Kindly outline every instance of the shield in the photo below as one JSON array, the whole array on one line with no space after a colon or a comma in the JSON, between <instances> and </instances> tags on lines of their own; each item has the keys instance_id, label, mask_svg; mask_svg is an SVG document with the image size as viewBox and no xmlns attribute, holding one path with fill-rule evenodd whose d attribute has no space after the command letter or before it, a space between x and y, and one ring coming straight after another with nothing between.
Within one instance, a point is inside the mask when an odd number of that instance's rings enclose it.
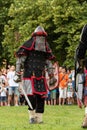
<instances>
[{"instance_id":1,"label":"shield","mask_svg":"<svg viewBox=\"0 0 87 130\"><path fill-rule=\"evenodd\" d=\"M59 81L59 67L58 62L55 62L53 65L53 69L54 67L53 72L53 73L55 81L53 85L50 85L50 78L47 71L46 72L46 77L48 88L49 90L53 90L58 87Z\"/></svg>"}]
</instances>

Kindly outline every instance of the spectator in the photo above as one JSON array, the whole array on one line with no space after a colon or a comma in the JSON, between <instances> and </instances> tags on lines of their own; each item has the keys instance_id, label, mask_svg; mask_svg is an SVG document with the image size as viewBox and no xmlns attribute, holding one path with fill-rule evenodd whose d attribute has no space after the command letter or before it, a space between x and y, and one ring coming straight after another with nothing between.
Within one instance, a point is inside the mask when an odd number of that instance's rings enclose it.
<instances>
[{"instance_id":1,"label":"spectator","mask_svg":"<svg viewBox=\"0 0 87 130\"><path fill-rule=\"evenodd\" d=\"M20 94L19 97L19 105L23 106L22 105L24 106L26 102L24 95Z\"/></svg>"},{"instance_id":2,"label":"spectator","mask_svg":"<svg viewBox=\"0 0 87 130\"><path fill-rule=\"evenodd\" d=\"M71 105L73 100L73 92L72 81L71 77L69 77L67 90L67 95L68 105Z\"/></svg>"},{"instance_id":3,"label":"spectator","mask_svg":"<svg viewBox=\"0 0 87 130\"><path fill-rule=\"evenodd\" d=\"M66 97L67 88L68 80L68 74L65 72L67 72L66 67L62 67L62 71L63 72L59 73L59 105L64 105Z\"/></svg>"},{"instance_id":4,"label":"spectator","mask_svg":"<svg viewBox=\"0 0 87 130\"><path fill-rule=\"evenodd\" d=\"M51 101L50 92L48 89L47 97L45 99L45 104L47 105L51 105Z\"/></svg>"},{"instance_id":5,"label":"spectator","mask_svg":"<svg viewBox=\"0 0 87 130\"><path fill-rule=\"evenodd\" d=\"M54 89L50 91L51 103L51 105L56 105L56 97L57 91L58 90Z\"/></svg>"},{"instance_id":6,"label":"spectator","mask_svg":"<svg viewBox=\"0 0 87 130\"><path fill-rule=\"evenodd\" d=\"M23 94L21 87L19 87L19 94L20 92L19 97L19 105L25 105L26 104L26 100L24 95Z\"/></svg>"},{"instance_id":7,"label":"spectator","mask_svg":"<svg viewBox=\"0 0 87 130\"><path fill-rule=\"evenodd\" d=\"M1 69L0 72L0 79L4 80L6 85L8 85L7 81L7 77L6 70L5 69Z\"/></svg>"},{"instance_id":8,"label":"spectator","mask_svg":"<svg viewBox=\"0 0 87 130\"><path fill-rule=\"evenodd\" d=\"M71 73L71 68L69 68L71 67L67 68L67 74L70 75Z\"/></svg>"},{"instance_id":9,"label":"spectator","mask_svg":"<svg viewBox=\"0 0 87 130\"><path fill-rule=\"evenodd\" d=\"M75 88L75 71L76 70L72 69L71 72L72 84L74 90Z\"/></svg>"},{"instance_id":10,"label":"spectator","mask_svg":"<svg viewBox=\"0 0 87 130\"><path fill-rule=\"evenodd\" d=\"M0 71L0 86L2 83L2 81L6 81L5 82L6 87L8 85L7 82L6 76L2 74L2 68ZM1 104L1 93L0 95L0 106Z\"/></svg>"},{"instance_id":11,"label":"spectator","mask_svg":"<svg viewBox=\"0 0 87 130\"><path fill-rule=\"evenodd\" d=\"M59 87L57 87L56 90L56 104L59 104ZM59 76L62 71L62 66L60 66L58 70L58 74Z\"/></svg>"},{"instance_id":12,"label":"spectator","mask_svg":"<svg viewBox=\"0 0 87 130\"><path fill-rule=\"evenodd\" d=\"M2 68L1 72L2 70L2 74L7 80L7 72L6 68Z\"/></svg>"},{"instance_id":13,"label":"spectator","mask_svg":"<svg viewBox=\"0 0 87 130\"><path fill-rule=\"evenodd\" d=\"M11 65L8 65L7 68L7 72L9 72Z\"/></svg>"},{"instance_id":14,"label":"spectator","mask_svg":"<svg viewBox=\"0 0 87 130\"><path fill-rule=\"evenodd\" d=\"M77 103L76 99L75 86L75 72L74 68L72 68L71 73L69 76L71 77L72 81L73 93L73 103L75 104L76 101Z\"/></svg>"},{"instance_id":15,"label":"spectator","mask_svg":"<svg viewBox=\"0 0 87 130\"><path fill-rule=\"evenodd\" d=\"M78 72L76 79L76 87L78 91L77 94L78 98L82 101L83 91L83 84L85 79L84 74L82 70L82 68L81 70L79 67Z\"/></svg>"},{"instance_id":16,"label":"spectator","mask_svg":"<svg viewBox=\"0 0 87 130\"><path fill-rule=\"evenodd\" d=\"M59 69L59 73L63 72L62 71L62 66L60 66Z\"/></svg>"},{"instance_id":17,"label":"spectator","mask_svg":"<svg viewBox=\"0 0 87 130\"><path fill-rule=\"evenodd\" d=\"M14 103L12 103L16 106L18 106L19 90L18 92L18 89L19 83L17 83L13 80L15 75L15 67L13 64L10 68L9 72L7 73L7 77L9 86L8 97L8 106L12 105L11 104L12 98L13 93L14 95Z\"/></svg>"},{"instance_id":18,"label":"spectator","mask_svg":"<svg viewBox=\"0 0 87 130\"><path fill-rule=\"evenodd\" d=\"M1 100L1 106L7 106L7 90L6 85L4 80L3 80L0 87Z\"/></svg>"}]
</instances>

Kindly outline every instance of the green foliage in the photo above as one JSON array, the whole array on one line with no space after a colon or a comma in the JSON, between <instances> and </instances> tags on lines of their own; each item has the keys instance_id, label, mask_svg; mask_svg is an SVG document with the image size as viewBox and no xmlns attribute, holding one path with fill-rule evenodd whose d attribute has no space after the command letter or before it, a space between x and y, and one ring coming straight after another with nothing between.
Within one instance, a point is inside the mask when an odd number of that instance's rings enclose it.
<instances>
[{"instance_id":1,"label":"green foliage","mask_svg":"<svg viewBox=\"0 0 87 130\"><path fill-rule=\"evenodd\" d=\"M7 23L4 24L4 33L3 47L7 47L5 53L4 51L4 56L6 56L8 55L9 62L14 63L15 63L14 53L15 53L20 45L26 40L30 38L32 33L38 25L39 25L43 26L48 34L48 41L54 53L58 60L60 65L64 64L68 66L73 66L74 60L74 56L76 48L79 43L80 35L82 27L87 23L87 2L84 0L59 0L42 0L44 1L38 0L33 0L35 1L29 0L14 0L9 9L8 15L9 19Z\"/></svg>"},{"instance_id":2,"label":"green foliage","mask_svg":"<svg viewBox=\"0 0 87 130\"><path fill-rule=\"evenodd\" d=\"M8 46L8 51L11 57L10 58L10 62L13 61L13 52L15 52L20 45L31 36L32 33L38 25L40 25L44 27L45 27L46 30L50 30L48 29L53 27L50 26L52 26L50 22L51 16L46 14L50 11L49 10L50 7L48 1L43 1L37 0L34 2L30 0L24 0L21 2L20 0L16 0L15 2L14 0L14 4L11 4L11 6L9 10L9 14L8 12L9 17L11 17L11 20L8 21L8 25L5 25L5 30L4 32L5 38L3 42L3 46Z\"/></svg>"},{"instance_id":3,"label":"green foliage","mask_svg":"<svg viewBox=\"0 0 87 130\"><path fill-rule=\"evenodd\" d=\"M5 57L7 59L8 58L8 55L5 55L5 53L8 54L7 50L5 50L6 49L6 46L5 46L5 49L3 48L3 46L2 46L2 42L4 38L3 31L4 31L4 25L6 25L9 19L11 18L8 16L8 11L11 4L12 3L12 0L0 0L0 68L2 64L2 62ZM6 52L5 52L6 51Z\"/></svg>"},{"instance_id":4,"label":"green foliage","mask_svg":"<svg viewBox=\"0 0 87 130\"><path fill-rule=\"evenodd\" d=\"M56 38L55 41L57 45L56 48L59 52L59 54L63 56L64 59L60 59L65 62L63 62L63 63L69 66L72 66L74 62L74 56L77 45L79 42L81 30L85 23L86 25L87 21L87 14L86 10L87 6L87 4L85 1L82 5L76 0L71 1L73 0L66 1L68 0L63 0L58 2L55 0L54 0L52 4L53 4L54 8L53 7L54 14L53 12L54 16L54 24L56 25L56 29L55 32L58 36L57 40Z\"/></svg>"}]
</instances>

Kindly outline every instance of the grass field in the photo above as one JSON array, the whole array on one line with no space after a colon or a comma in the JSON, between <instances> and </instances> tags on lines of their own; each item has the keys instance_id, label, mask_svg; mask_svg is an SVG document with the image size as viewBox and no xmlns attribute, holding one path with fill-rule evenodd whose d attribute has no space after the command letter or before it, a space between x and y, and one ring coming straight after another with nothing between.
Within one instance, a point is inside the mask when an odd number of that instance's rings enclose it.
<instances>
[{"instance_id":1,"label":"grass field","mask_svg":"<svg viewBox=\"0 0 87 130\"><path fill-rule=\"evenodd\" d=\"M10 107L0 107L0 130L81 130L84 128L81 128L81 124L83 120L84 112L84 107L83 109L79 109L76 105L70 106L64 105L66 106L61 106L55 105L57 106L45 106L45 112L43 116L44 124L32 124L30 125L28 121L29 120L28 117L27 106L23 106L15 107L14 106Z\"/></svg>"}]
</instances>

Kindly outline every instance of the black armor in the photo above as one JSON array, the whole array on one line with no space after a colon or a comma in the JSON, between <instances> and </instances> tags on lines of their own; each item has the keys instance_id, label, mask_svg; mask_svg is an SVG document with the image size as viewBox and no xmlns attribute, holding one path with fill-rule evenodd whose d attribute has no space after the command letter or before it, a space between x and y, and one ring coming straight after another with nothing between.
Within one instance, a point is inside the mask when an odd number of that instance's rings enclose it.
<instances>
[{"instance_id":1,"label":"black armor","mask_svg":"<svg viewBox=\"0 0 87 130\"><path fill-rule=\"evenodd\" d=\"M28 53L29 57L28 55L24 63L24 69L25 67L24 73L24 77L27 77L25 78L29 77L29 79L32 75L33 77L33 73L36 77L41 77L43 74L45 68L46 62L46 54L44 52L32 51Z\"/></svg>"},{"instance_id":2,"label":"black armor","mask_svg":"<svg viewBox=\"0 0 87 130\"><path fill-rule=\"evenodd\" d=\"M16 73L18 77L21 73L21 67L25 68L24 69L23 76L23 87L30 100L33 107L33 110L36 110L36 113L43 113L44 111L44 94L47 94L47 85L45 75L45 69L47 65L47 67L50 75L51 72L49 71L50 65L52 70L52 65L51 60L55 60L53 59L55 58L47 42L47 34L43 28L39 26L35 29L34 33L32 33L32 37L23 44L16 53L17 60L16 65ZM30 110L31 110L30 106L29 109Z\"/></svg>"},{"instance_id":3,"label":"black armor","mask_svg":"<svg viewBox=\"0 0 87 130\"><path fill-rule=\"evenodd\" d=\"M86 50L87 50L87 25L84 25L83 29L82 28L81 37L80 37L80 42L76 50L76 54L75 54L75 79L76 79L76 76L79 73L79 70L82 70L83 72L84 66L87 66L87 62L86 62L87 60L86 60L87 58L86 58ZM76 80L75 81L76 81Z\"/></svg>"},{"instance_id":4,"label":"black armor","mask_svg":"<svg viewBox=\"0 0 87 130\"><path fill-rule=\"evenodd\" d=\"M85 86L85 80L86 72L84 72L84 68L86 68L87 71L87 53L86 55L87 47L87 25L85 25L82 30L80 40L80 42L76 50L75 61L75 88L77 92L77 102L79 107L82 108L82 103L83 105L82 100L84 103L84 100L86 100L84 96L84 91L83 91L85 87L86 87L87 87L87 86ZM83 128L87 128L87 106L85 106L85 115L84 120L82 126ZM83 74L84 79L83 77L82 79L83 79L81 84L81 78ZM81 99L79 98L82 97ZM79 82L80 80L80 84Z\"/></svg>"}]
</instances>

